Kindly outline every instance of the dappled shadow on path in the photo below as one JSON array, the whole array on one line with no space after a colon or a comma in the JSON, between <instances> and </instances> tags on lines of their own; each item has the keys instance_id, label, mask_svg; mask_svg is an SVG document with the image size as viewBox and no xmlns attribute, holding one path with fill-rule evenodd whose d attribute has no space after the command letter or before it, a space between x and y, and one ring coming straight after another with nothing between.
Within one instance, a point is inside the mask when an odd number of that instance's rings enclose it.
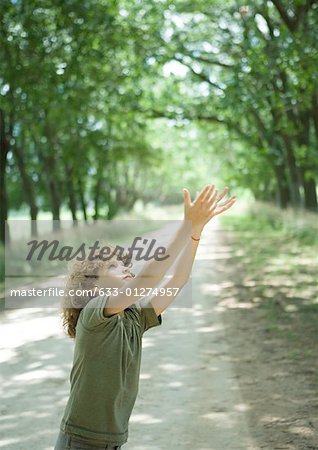
<instances>
[{"instance_id":1,"label":"dappled shadow on path","mask_svg":"<svg viewBox=\"0 0 318 450\"><path fill-rule=\"evenodd\" d=\"M59 420L69 388L68 381L70 367L72 356L72 344L60 333L57 317L57 310L41 310L25 309L17 311L6 311L1 318L1 391L0 424L0 448L17 450L36 449L48 450L53 448L57 436Z\"/></svg>"},{"instance_id":2,"label":"dappled shadow on path","mask_svg":"<svg viewBox=\"0 0 318 450\"><path fill-rule=\"evenodd\" d=\"M318 400L317 323L318 315L317 294L317 253L306 247L300 248L295 243L262 234L262 238L249 236L248 243L237 233L222 234L222 238L233 248L232 256L216 269L217 282L213 284L208 283L201 285L205 293L214 292L220 297L217 308L222 314L231 357L244 402L248 405L247 415L251 433L260 448L313 449L317 448L318 436Z\"/></svg>"}]
</instances>

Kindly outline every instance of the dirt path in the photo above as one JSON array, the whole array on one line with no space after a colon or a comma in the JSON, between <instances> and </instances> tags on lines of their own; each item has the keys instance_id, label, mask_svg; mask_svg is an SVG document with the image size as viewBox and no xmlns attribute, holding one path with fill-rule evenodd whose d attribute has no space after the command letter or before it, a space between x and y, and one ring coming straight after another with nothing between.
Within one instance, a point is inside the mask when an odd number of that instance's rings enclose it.
<instances>
[{"instance_id":1,"label":"dirt path","mask_svg":"<svg viewBox=\"0 0 318 450\"><path fill-rule=\"evenodd\" d=\"M194 271L193 288L193 308L169 309L164 313L162 326L146 332L143 343L143 357L139 395L131 420L129 441L123 448L129 450L165 450L169 449L206 450L246 450L259 449L253 443L248 431L245 414L247 407L242 401L226 341L225 330L215 288L218 282L214 269L218 263L216 249L218 238L217 232L212 230L202 242ZM68 393L73 344L71 340L64 337L59 327L55 308L50 310L34 309L6 311L0 316L1 330L1 346L0 350L1 372L0 449L11 450L52 450L60 420Z\"/></svg>"},{"instance_id":2,"label":"dirt path","mask_svg":"<svg viewBox=\"0 0 318 450\"><path fill-rule=\"evenodd\" d=\"M317 302L318 297L316 253L304 247L299 250L300 257L291 263L285 262L283 271L275 268L274 261L280 259L286 261L286 256L295 258L296 242L294 246L294 256L290 256L290 245L286 247L284 239L274 241L264 233L261 240L257 235L246 243L246 238L238 233L223 232L223 249L228 251L228 264L223 265L218 275L219 281L217 288L219 299L219 308L223 310L223 317L230 353L243 400L247 407L246 416L251 434L261 449L272 450L318 450L318 358L317 321L318 317ZM262 258L263 270L255 269L250 261L244 263L244 242L247 257L253 252L257 253L266 246L266 241L268 246L275 249L273 256L263 253Z\"/></svg>"}]
</instances>

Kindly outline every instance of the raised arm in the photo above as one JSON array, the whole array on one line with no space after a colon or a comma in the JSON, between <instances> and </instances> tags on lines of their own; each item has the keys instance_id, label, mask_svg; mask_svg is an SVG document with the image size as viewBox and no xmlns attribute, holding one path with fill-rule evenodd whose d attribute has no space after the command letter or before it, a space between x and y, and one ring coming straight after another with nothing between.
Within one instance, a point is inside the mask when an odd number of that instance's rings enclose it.
<instances>
[{"instance_id":1,"label":"raised arm","mask_svg":"<svg viewBox=\"0 0 318 450\"><path fill-rule=\"evenodd\" d=\"M182 250L172 266L172 271L171 276L175 278L184 278L185 284L189 277L189 271L184 269L186 268L185 263L187 254L192 256L189 261L190 267L190 273L195 257L201 235L205 225L194 225L192 229L191 240L187 246ZM207 223L214 217L229 209L236 201L236 196L233 196L227 200L221 202L228 192L228 187L225 187L220 195L216 189L214 204L211 209L212 213ZM185 217L188 217L189 208L192 206L190 193L185 189ZM200 194L198 191L194 202L196 202Z\"/></svg>"},{"instance_id":2,"label":"raised arm","mask_svg":"<svg viewBox=\"0 0 318 450\"><path fill-rule=\"evenodd\" d=\"M201 233L206 223L207 223L215 216L229 209L236 202L236 197L234 196L223 202L221 201L228 191L227 186L219 196L217 189L214 194L212 194L213 190L211 187L211 193L214 204L211 207L211 213L205 223L198 223L194 220L194 225L192 231L191 239L182 251L172 266L172 272L169 279L159 286L164 289L166 293L176 292L176 287L178 290L178 295L187 282L190 276L200 239ZM168 294L170 295L156 296L150 301L157 315L161 314L174 300L176 296ZM186 189L185 213L185 217L189 217L191 209L197 201L200 194L198 192L195 202L191 204L191 198L189 193Z\"/></svg>"}]
</instances>

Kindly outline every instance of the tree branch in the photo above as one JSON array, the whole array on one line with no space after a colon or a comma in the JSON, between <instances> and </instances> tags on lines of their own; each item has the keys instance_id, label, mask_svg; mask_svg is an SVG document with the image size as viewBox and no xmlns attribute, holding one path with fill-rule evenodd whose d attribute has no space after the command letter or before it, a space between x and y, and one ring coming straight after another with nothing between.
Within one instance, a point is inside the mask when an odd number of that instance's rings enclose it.
<instances>
[{"instance_id":1,"label":"tree branch","mask_svg":"<svg viewBox=\"0 0 318 450\"><path fill-rule=\"evenodd\" d=\"M296 7L295 16L295 18L291 18L282 4L280 0L272 0L272 2L275 6L284 22L288 28L292 33L296 31L300 22L305 16L308 12L311 7L315 2L317 0L307 0L307 1L304 5L300 5Z\"/></svg>"},{"instance_id":2,"label":"tree branch","mask_svg":"<svg viewBox=\"0 0 318 450\"><path fill-rule=\"evenodd\" d=\"M174 59L183 65L189 68L192 73L201 79L201 80L206 82L212 86L222 91L224 90L223 88L218 85L218 84L211 81L209 77L204 74L205 73L195 71L191 65L192 64L185 63L183 59L178 57L174 55Z\"/></svg>"},{"instance_id":3,"label":"tree branch","mask_svg":"<svg viewBox=\"0 0 318 450\"><path fill-rule=\"evenodd\" d=\"M268 10L266 6L266 11L262 9L259 9L255 11L262 16L266 22L269 30L269 34L272 40L273 40L275 36L274 35L274 25L271 20L268 14Z\"/></svg>"},{"instance_id":4,"label":"tree branch","mask_svg":"<svg viewBox=\"0 0 318 450\"><path fill-rule=\"evenodd\" d=\"M203 56L196 56L191 52L184 51L185 56L188 56L197 61L203 62L208 64L215 65L226 68L233 68L236 66L229 64L227 64L217 60L212 60L208 58L204 58Z\"/></svg>"},{"instance_id":5,"label":"tree branch","mask_svg":"<svg viewBox=\"0 0 318 450\"><path fill-rule=\"evenodd\" d=\"M291 32L294 32L296 29L297 25L295 21L289 16L286 10L279 0L272 0L272 2L275 6L279 13L283 21Z\"/></svg>"},{"instance_id":6,"label":"tree branch","mask_svg":"<svg viewBox=\"0 0 318 450\"><path fill-rule=\"evenodd\" d=\"M198 114L190 120L196 120L210 122L216 122L216 123L228 126L228 122L227 122L223 119L216 116L206 116ZM190 119L189 117L186 118Z\"/></svg>"}]
</instances>

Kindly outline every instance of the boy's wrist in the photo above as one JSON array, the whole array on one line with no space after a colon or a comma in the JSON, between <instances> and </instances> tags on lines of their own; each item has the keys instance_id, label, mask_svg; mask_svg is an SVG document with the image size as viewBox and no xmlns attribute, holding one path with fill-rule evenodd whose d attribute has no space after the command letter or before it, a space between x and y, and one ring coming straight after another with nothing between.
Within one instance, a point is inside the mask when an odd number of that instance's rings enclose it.
<instances>
[{"instance_id":1,"label":"boy's wrist","mask_svg":"<svg viewBox=\"0 0 318 450\"><path fill-rule=\"evenodd\" d=\"M200 238L202 232L204 228L204 225L194 224L193 225L193 221L191 221L191 236L195 237L196 238ZM184 220L184 224L189 223L189 220L191 219L187 219L185 216Z\"/></svg>"},{"instance_id":2,"label":"boy's wrist","mask_svg":"<svg viewBox=\"0 0 318 450\"><path fill-rule=\"evenodd\" d=\"M197 226L193 226L192 229L191 237L196 238L194 239L199 239L203 230L203 227Z\"/></svg>"}]
</instances>

